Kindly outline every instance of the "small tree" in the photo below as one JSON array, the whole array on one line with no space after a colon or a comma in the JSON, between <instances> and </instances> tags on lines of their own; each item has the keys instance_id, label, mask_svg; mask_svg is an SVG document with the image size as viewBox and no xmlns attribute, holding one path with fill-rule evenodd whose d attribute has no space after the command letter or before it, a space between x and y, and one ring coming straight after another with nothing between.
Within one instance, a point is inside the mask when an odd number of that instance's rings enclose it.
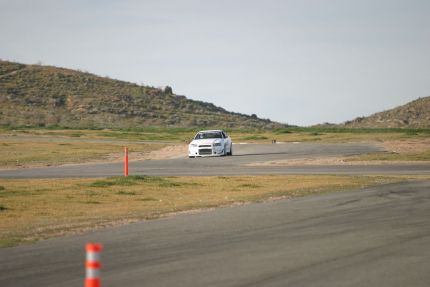
<instances>
[{"instance_id":1,"label":"small tree","mask_svg":"<svg viewBox=\"0 0 430 287\"><path fill-rule=\"evenodd\" d=\"M165 94L173 94L172 88L170 86L166 86L163 91Z\"/></svg>"}]
</instances>

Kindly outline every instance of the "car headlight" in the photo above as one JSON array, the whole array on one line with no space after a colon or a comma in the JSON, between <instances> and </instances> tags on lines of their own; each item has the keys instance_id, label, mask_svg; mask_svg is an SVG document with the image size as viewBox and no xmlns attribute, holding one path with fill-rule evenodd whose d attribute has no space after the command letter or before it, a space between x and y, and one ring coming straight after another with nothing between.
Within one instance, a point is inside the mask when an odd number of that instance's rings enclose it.
<instances>
[{"instance_id":1,"label":"car headlight","mask_svg":"<svg viewBox=\"0 0 430 287\"><path fill-rule=\"evenodd\" d=\"M214 143L213 146L221 146L221 143Z\"/></svg>"},{"instance_id":2,"label":"car headlight","mask_svg":"<svg viewBox=\"0 0 430 287\"><path fill-rule=\"evenodd\" d=\"M188 146L193 147L197 147L197 144L191 144Z\"/></svg>"}]
</instances>

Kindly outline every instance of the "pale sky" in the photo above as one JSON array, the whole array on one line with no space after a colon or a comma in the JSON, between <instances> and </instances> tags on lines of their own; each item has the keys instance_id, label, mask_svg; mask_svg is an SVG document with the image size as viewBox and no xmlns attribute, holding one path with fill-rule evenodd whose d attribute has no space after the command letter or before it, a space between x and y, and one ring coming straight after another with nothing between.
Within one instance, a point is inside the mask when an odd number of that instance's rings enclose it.
<instances>
[{"instance_id":1,"label":"pale sky","mask_svg":"<svg viewBox=\"0 0 430 287\"><path fill-rule=\"evenodd\" d=\"M228 110L262 117L289 124L308 125L326 122L338 123L391 108L430 94L430 0L406 0L402 1L388 0L284 0L239 0L176 0L133 1L33 0L0 0L0 59L31 64L38 63L82 70L103 76L158 87L170 85L175 93L197 100L211 102Z\"/></svg>"}]
</instances>

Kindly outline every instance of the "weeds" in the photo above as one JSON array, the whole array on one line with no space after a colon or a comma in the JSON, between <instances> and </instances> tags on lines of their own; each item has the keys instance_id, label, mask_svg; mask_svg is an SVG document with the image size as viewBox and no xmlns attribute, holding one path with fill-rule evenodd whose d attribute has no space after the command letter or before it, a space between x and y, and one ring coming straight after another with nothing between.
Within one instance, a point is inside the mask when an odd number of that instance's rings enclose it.
<instances>
[{"instance_id":1,"label":"weeds","mask_svg":"<svg viewBox=\"0 0 430 287\"><path fill-rule=\"evenodd\" d=\"M87 201L84 203L89 204L99 204L102 202L96 201Z\"/></svg>"},{"instance_id":2,"label":"weeds","mask_svg":"<svg viewBox=\"0 0 430 287\"><path fill-rule=\"evenodd\" d=\"M146 197L144 198L139 199L137 200L147 202L154 201L159 201L157 199L150 197Z\"/></svg>"},{"instance_id":3,"label":"weeds","mask_svg":"<svg viewBox=\"0 0 430 287\"><path fill-rule=\"evenodd\" d=\"M268 138L268 137L260 135L252 135L250 136L242 137L241 140L267 140Z\"/></svg>"},{"instance_id":4,"label":"weeds","mask_svg":"<svg viewBox=\"0 0 430 287\"><path fill-rule=\"evenodd\" d=\"M172 186L180 186L180 184L169 181L164 178L160 177L153 176L135 175L123 177L112 177L102 180L98 180L87 184L88 187L92 187L103 188L114 186L131 186L136 185L142 182L150 184L154 184L165 187Z\"/></svg>"},{"instance_id":5,"label":"weeds","mask_svg":"<svg viewBox=\"0 0 430 287\"><path fill-rule=\"evenodd\" d=\"M136 195L136 192L130 192L124 191L120 191L116 193L119 195Z\"/></svg>"},{"instance_id":6,"label":"weeds","mask_svg":"<svg viewBox=\"0 0 430 287\"><path fill-rule=\"evenodd\" d=\"M115 185L115 183L111 181L103 180L99 180L94 182L93 182L87 185L87 186L92 187L96 187L101 188Z\"/></svg>"},{"instance_id":7,"label":"weeds","mask_svg":"<svg viewBox=\"0 0 430 287\"><path fill-rule=\"evenodd\" d=\"M255 184L243 184L238 187L245 188L258 188L262 186Z\"/></svg>"}]
</instances>

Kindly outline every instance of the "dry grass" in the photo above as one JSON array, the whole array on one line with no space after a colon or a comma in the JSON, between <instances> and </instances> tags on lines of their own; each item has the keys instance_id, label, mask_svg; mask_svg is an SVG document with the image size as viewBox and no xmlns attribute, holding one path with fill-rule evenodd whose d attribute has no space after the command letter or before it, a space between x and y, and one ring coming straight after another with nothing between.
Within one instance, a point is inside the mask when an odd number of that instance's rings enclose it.
<instances>
[{"instance_id":1,"label":"dry grass","mask_svg":"<svg viewBox=\"0 0 430 287\"><path fill-rule=\"evenodd\" d=\"M69 163L76 163L100 161L107 161L120 160L123 155L124 144L103 142L78 142L72 141L58 142L41 139L35 140L28 139L22 140L10 138L11 139L2 139L0 143L0 167L5 168L10 168L36 166L42 166L59 165ZM163 144L127 144L132 159L134 153L148 153L166 146Z\"/></svg>"},{"instance_id":2,"label":"dry grass","mask_svg":"<svg viewBox=\"0 0 430 287\"><path fill-rule=\"evenodd\" d=\"M0 128L0 135L5 136L32 136L45 137L64 138L62 139L70 138L74 140L85 139L98 139L109 140L132 141L162 141L179 142L190 141L195 134L197 131L185 129L154 129L150 128L143 130L112 130L108 129L102 130L80 129L37 129L33 128L27 129L15 129L17 130Z\"/></svg>"},{"instance_id":3,"label":"dry grass","mask_svg":"<svg viewBox=\"0 0 430 287\"><path fill-rule=\"evenodd\" d=\"M156 218L170 213L263 200L271 198L285 197L290 198L356 188L402 180L407 177L353 176L251 176L229 177L159 177L133 176L127 178L121 177L93 179L42 179L20 180L4 179L0 180L0 246L11 246L66 234L80 233L92 229L121 224L146 219Z\"/></svg>"},{"instance_id":4,"label":"dry grass","mask_svg":"<svg viewBox=\"0 0 430 287\"><path fill-rule=\"evenodd\" d=\"M272 139L278 142L310 142L333 143L367 142L376 143L382 143L388 141L401 141L413 139L420 140L428 139L429 135L428 133L409 134L402 132L367 133L365 132L344 132L340 133L332 132L313 132L299 131L301 132L281 133L268 132L252 133L248 133L238 132L232 133L232 137L235 142L256 143L271 143Z\"/></svg>"},{"instance_id":5,"label":"dry grass","mask_svg":"<svg viewBox=\"0 0 430 287\"><path fill-rule=\"evenodd\" d=\"M259 143L270 143L274 138L279 142L330 142L335 143L358 142L377 142L381 143L387 141L416 139L420 140L429 138L429 131L400 130L384 130L380 132L370 132L367 130L355 130L339 132L333 131L327 131L309 128L309 129L304 128L300 130L271 131L245 130L234 130L229 132L234 142ZM144 140L155 141L189 142L198 130L196 129L178 129L156 128L150 128L139 130L90 130L78 129L74 130L66 129L19 129L13 130L0 127L0 135L5 136L18 136L27 135L42 136L61 137L77 139L94 139L117 140L140 141Z\"/></svg>"}]
</instances>

